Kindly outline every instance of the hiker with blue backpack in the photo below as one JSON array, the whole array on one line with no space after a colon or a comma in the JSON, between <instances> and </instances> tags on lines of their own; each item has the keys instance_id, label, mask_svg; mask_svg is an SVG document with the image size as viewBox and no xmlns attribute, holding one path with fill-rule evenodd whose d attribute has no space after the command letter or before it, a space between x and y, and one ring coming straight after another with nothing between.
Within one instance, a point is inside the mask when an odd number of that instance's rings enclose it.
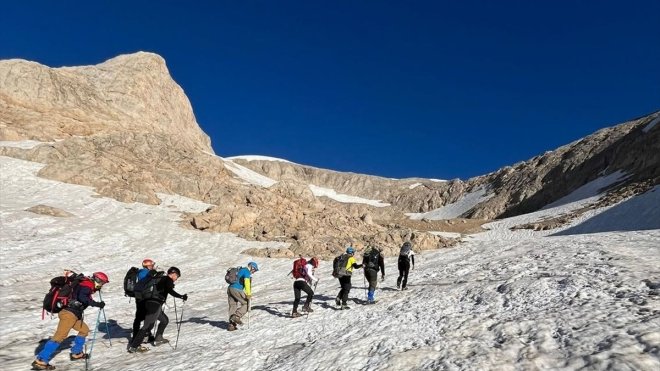
<instances>
[{"instance_id":1,"label":"hiker with blue backpack","mask_svg":"<svg viewBox=\"0 0 660 371\"><path fill-rule=\"evenodd\" d=\"M163 344L170 342L163 337L164 331L169 322L169 319L162 309L163 305L167 300L168 294L185 302L188 298L187 294L181 295L174 290L175 283L181 276L180 270L176 267L170 267L166 274L152 270L149 271L146 278L139 280L135 288L135 296L137 300L144 300L145 312L144 324L139 330L137 334L131 341L128 351L130 353L143 353L150 349L141 345L145 337L151 330L157 321L159 322L153 343L154 347Z\"/></svg>"},{"instance_id":2,"label":"hiker with blue backpack","mask_svg":"<svg viewBox=\"0 0 660 371\"><path fill-rule=\"evenodd\" d=\"M106 303L102 301L97 302L92 298L92 294L98 291L109 282L108 276L102 272L96 272L90 277L66 271L64 276L54 278L51 282L51 290L44 301L44 308L50 312L58 314L59 322L55 333L37 355L32 365L33 369L40 370L52 370L56 368L49 363L63 340L67 338L69 333L72 329L78 331L71 348L70 361L84 360L89 356L84 351L84 344L90 328L83 320L83 311L90 306L103 309ZM62 281L61 284L53 284L57 280Z\"/></svg>"},{"instance_id":3,"label":"hiker with blue backpack","mask_svg":"<svg viewBox=\"0 0 660 371\"><path fill-rule=\"evenodd\" d=\"M252 294L252 283L251 285L252 274L256 273L259 269L256 262L249 262L247 267L237 267L228 269L224 280L229 284L227 291L228 299L228 306L229 324L227 328L228 331L235 331L238 325L243 325L241 318L248 312L249 304Z\"/></svg>"},{"instance_id":4,"label":"hiker with blue backpack","mask_svg":"<svg viewBox=\"0 0 660 371\"><path fill-rule=\"evenodd\" d=\"M146 316L146 310L145 301L136 298L135 301L136 308L132 331L131 342L136 337ZM142 268L138 270L135 268L131 268L130 272L135 272L132 279L134 280L133 285L142 280L146 279L149 274L153 271L155 272L155 262L151 259L147 258L142 261ZM134 291L124 293L128 296L135 297ZM149 337L149 342L153 342L155 338L150 332ZM127 273L128 276L131 273Z\"/></svg>"},{"instance_id":5,"label":"hiker with blue backpack","mask_svg":"<svg viewBox=\"0 0 660 371\"><path fill-rule=\"evenodd\" d=\"M356 250L352 247L348 247L345 254L343 254L335 258L333 262L333 277L338 278L341 288L335 300L336 305L340 307L340 309L345 310L350 309L347 304L349 294L352 286L351 283L351 278L353 269L358 269L362 267L362 264L358 264L354 256Z\"/></svg>"},{"instance_id":6,"label":"hiker with blue backpack","mask_svg":"<svg viewBox=\"0 0 660 371\"><path fill-rule=\"evenodd\" d=\"M294 262L292 272L291 272L295 280L293 285L294 293L294 301L293 305L292 318L300 317L302 315L297 311L301 298L301 291L304 291L307 295L306 301L301 310L308 313L313 312L311 308L311 303L314 295L314 291L311 287L312 284L317 283L319 279L314 276L315 270L319 264L318 258L313 257L308 261L301 256Z\"/></svg>"}]
</instances>

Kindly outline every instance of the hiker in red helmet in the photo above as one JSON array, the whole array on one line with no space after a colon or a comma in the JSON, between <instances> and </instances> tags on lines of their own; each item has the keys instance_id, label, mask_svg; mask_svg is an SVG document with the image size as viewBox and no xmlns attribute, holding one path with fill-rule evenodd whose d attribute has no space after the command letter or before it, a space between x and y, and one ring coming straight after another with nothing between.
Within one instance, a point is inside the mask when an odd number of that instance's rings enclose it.
<instances>
[{"instance_id":1,"label":"hiker in red helmet","mask_svg":"<svg viewBox=\"0 0 660 371\"><path fill-rule=\"evenodd\" d=\"M293 305L292 318L300 317L301 315L297 310L301 297L301 291L304 291L307 295L306 301L302 308L302 311L309 313L314 311L310 308L314 293L311 285L319 281L314 275L315 270L319 264L318 258L314 257L307 261L301 256L295 261L294 261L292 273L295 280L293 285L294 293L294 301Z\"/></svg>"},{"instance_id":2,"label":"hiker in red helmet","mask_svg":"<svg viewBox=\"0 0 660 371\"><path fill-rule=\"evenodd\" d=\"M89 328L83 320L83 312L89 306L97 307L101 309L106 305L103 301L97 302L91 297L93 293L100 290L103 286L109 282L108 276L102 272L96 272L90 277L84 277L82 274L75 278L75 284L71 294L71 297L67 304L58 314L59 322L55 333L51 338L37 355L35 360L32 364L33 368L39 370L51 370L56 368L48 363L52 358L63 340L67 338L71 329L78 331L71 349L70 357L71 361L87 359L87 354L83 350L85 339L89 332Z\"/></svg>"}]
</instances>

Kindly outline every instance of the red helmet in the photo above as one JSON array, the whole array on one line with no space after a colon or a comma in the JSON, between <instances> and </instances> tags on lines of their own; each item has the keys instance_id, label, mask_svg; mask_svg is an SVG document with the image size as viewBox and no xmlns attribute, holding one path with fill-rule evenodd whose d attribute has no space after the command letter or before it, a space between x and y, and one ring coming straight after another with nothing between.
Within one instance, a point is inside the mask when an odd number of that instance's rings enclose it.
<instances>
[{"instance_id":1,"label":"red helmet","mask_svg":"<svg viewBox=\"0 0 660 371\"><path fill-rule=\"evenodd\" d=\"M108 277L105 273L101 272L95 272L94 274L93 272L92 278L96 281L100 283L106 284L110 282L109 281Z\"/></svg>"},{"instance_id":2,"label":"red helmet","mask_svg":"<svg viewBox=\"0 0 660 371\"><path fill-rule=\"evenodd\" d=\"M142 263L142 267L152 266L152 268L155 264L155 262L151 259L147 258L145 259L144 259Z\"/></svg>"},{"instance_id":3,"label":"red helmet","mask_svg":"<svg viewBox=\"0 0 660 371\"><path fill-rule=\"evenodd\" d=\"M310 262L314 268L317 268L319 264L319 261L317 257L312 257L310 260Z\"/></svg>"}]
</instances>

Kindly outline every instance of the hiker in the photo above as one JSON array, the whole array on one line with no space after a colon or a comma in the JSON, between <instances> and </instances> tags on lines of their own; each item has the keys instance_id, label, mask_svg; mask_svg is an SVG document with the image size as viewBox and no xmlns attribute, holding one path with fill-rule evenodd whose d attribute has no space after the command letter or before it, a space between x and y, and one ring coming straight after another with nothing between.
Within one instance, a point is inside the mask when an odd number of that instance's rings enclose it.
<instances>
[{"instance_id":1,"label":"hiker","mask_svg":"<svg viewBox=\"0 0 660 371\"><path fill-rule=\"evenodd\" d=\"M375 304L375 292L377 285L378 272L381 271L381 280L385 280L385 270L384 259L379 248L374 246L366 248L363 256L364 276L369 284L368 291L368 304Z\"/></svg>"},{"instance_id":2,"label":"hiker","mask_svg":"<svg viewBox=\"0 0 660 371\"><path fill-rule=\"evenodd\" d=\"M58 314L59 322L55 333L37 355L35 360L32 364L33 369L42 370L52 370L56 368L48 363L52 358L63 340L67 338L69 333L72 329L78 331L71 348L70 357L70 361L83 360L87 358L87 354L83 352L85 339L89 332L89 327L83 320L83 312L89 306L97 307L103 309L105 305L104 301L97 302L92 298L92 294L100 290L103 286L109 282L108 277L104 272L96 272L90 277L83 277L72 290L70 297L66 305ZM64 277L68 277L66 271Z\"/></svg>"},{"instance_id":3,"label":"hiker","mask_svg":"<svg viewBox=\"0 0 660 371\"><path fill-rule=\"evenodd\" d=\"M252 296L251 287L251 280L252 274L256 273L259 270L256 262L249 262L247 267L240 267L237 272L235 281L229 285L227 290L229 309L228 307L229 320L228 331L233 331L237 329L237 325L242 325L243 323L241 319L248 311L249 307L249 302Z\"/></svg>"},{"instance_id":4,"label":"hiker","mask_svg":"<svg viewBox=\"0 0 660 371\"><path fill-rule=\"evenodd\" d=\"M406 241L403 244L400 250L398 261L399 276L397 280L397 288L401 288L401 290L407 290L407 285L408 275L412 262L412 267L414 270L414 253L410 242Z\"/></svg>"},{"instance_id":5,"label":"hiker","mask_svg":"<svg viewBox=\"0 0 660 371\"><path fill-rule=\"evenodd\" d=\"M301 257L295 261L292 272L295 280L293 284L294 294L294 299L292 315L293 319L302 316L297 310L301 297L301 291L304 291L307 295L305 303L302 308L302 311L309 313L314 311L310 308L314 293L311 284L318 283L319 279L314 276L315 270L319 264L318 258L313 257L308 261Z\"/></svg>"},{"instance_id":6,"label":"hiker","mask_svg":"<svg viewBox=\"0 0 660 371\"><path fill-rule=\"evenodd\" d=\"M163 304L167 301L168 294L185 302L188 298L187 294L181 295L174 290L175 283L181 276L180 270L176 267L170 267L165 275L160 272L150 270L146 278L139 281L143 287L139 293L136 285L136 299L140 296L144 302L145 312L144 324L139 330L137 334L131 341L128 351L130 353L143 353L150 349L141 345L147 333L149 333L157 321L159 322L153 343L155 347L170 341L162 336L169 322L169 319L162 309Z\"/></svg>"},{"instance_id":7,"label":"hiker","mask_svg":"<svg viewBox=\"0 0 660 371\"><path fill-rule=\"evenodd\" d=\"M146 314L145 300L140 300L136 298L135 301L136 307L135 318L133 324L133 328L132 332L131 341L137 336L137 334L141 327L141 323L144 321ZM137 273L136 282L145 279L149 274L151 272L155 270L155 262L151 259L147 258L142 261L142 267ZM149 332L148 342L154 342L154 336Z\"/></svg>"},{"instance_id":8,"label":"hiker","mask_svg":"<svg viewBox=\"0 0 660 371\"><path fill-rule=\"evenodd\" d=\"M362 267L362 265L356 263L356 259L354 258L355 250L353 247L348 247L345 254L336 257L333 263L333 276L339 279L341 289L335 299L336 306L341 306L340 309L345 310L350 308L347 304L349 294L352 286L351 283L351 277L353 269L358 269Z\"/></svg>"}]
</instances>

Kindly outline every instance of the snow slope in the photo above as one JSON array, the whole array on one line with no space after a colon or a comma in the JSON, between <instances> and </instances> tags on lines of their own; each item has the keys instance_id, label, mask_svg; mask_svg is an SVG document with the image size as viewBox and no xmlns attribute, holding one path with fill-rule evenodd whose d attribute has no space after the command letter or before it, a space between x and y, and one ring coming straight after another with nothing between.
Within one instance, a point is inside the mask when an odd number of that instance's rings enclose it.
<instances>
[{"instance_id":1,"label":"snow slope","mask_svg":"<svg viewBox=\"0 0 660 371\"><path fill-rule=\"evenodd\" d=\"M384 203L379 200L375 200L367 199L356 196L338 193L333 189L318 186L311 184L307 187L309 187L313 194L317 197L325 196L339 202L346 203L361 203L371 205L377 207L384 207L391 205L388 203Z\"/></svg>"},{"instance_id":2,"label":"snow slope","mask_svg":"<svg viewBox=\"0 0 660 371\"><path fill-rule=\"evenodd\" d=\"M54 333L57 320L40 320L41 302L50 278L66 267L90 273L101 269L110 275L111 282L103 291L111 337L101 325L91 364L94 370L535 370L539 369L658 370L660 342L660 229L550 236L549 232L509 231L508 226L569 208L571 204L489 224L490 231L472 237L460 247L418 254L407 292L395 290L396 259L386 258L386 278L377 292L378 304L371 306L353 305L350 311L336 311L333 304L338 285L330 276L330 262L321 262L313 315L292 320L285 315L291 310L292 282L286 275L292 263L288 260L258 259L262 271L256 273L251 323L234 332L226 332L227 304L223 279L225 268L251 260L240 254L241 249L277 245L245 241L228 234L215 234L183 229L178 224L180 211L205 209L203 203L179 197L161 195L165 200L161 206L127 204L95 196L90 188L37 178L36 173L41 165L0 156L0 251L0 293L5 304L0 307L0 358L3 370L27 370L41 341ZM165 345L136 356L125 352L135 306L123 296L121 281L126 270L146 257L151 257L163 268L176 264L183 272L176 289L191 296L186 304L177 301L177 313L183 317L177 351ZM67 219L31 214L24 209L40 203L61 208L76 215ZM51 361L60 370L82 370L83 365L69 362L65 349ZM646 199L641 205L632 201L624 216L634 221L643 215L638 209L658 199ZM363 279L358 272L353 280L352 298L364 299ZM166 310L172 321L164 336L175 340L174 303L171 297ZM92 307L87 312L87 323L93 324L98 312ZM590 216L597 218L617 206Z\"/></svg>"},{"instance_id":3,"label":"snow slope","mask_svg":"<svg viewBox=\"0 0 660 371\"><path fill-rule=\"evenodd\" d=\"M487 200L493 196L493 194L487 195L487 191L484 189L480 189L469 193L459 200L451 204L446 205L437 209L432 210L425 213L405 213L410 219L417 220L425 219L432 220L439 220L456 218L480 203Z\"/></svg>"}]
</instances>

